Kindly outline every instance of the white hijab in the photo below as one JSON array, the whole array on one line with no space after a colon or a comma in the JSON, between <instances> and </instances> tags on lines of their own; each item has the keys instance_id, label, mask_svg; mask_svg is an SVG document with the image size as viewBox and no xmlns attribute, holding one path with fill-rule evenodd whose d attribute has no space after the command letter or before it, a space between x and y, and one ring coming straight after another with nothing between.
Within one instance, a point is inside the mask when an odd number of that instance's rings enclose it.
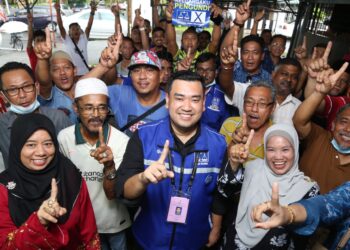
<instances>
[{"instance_id":1,"label":"white hijab","mask_svg":"<svg viewBox=\"0 0 350 250\"><path fill-rule=\"evenodd\" d=\"M293 126L286 124L276 124L267 129L264 136L264 150L266 153L266 148L267 142L272 136L281 136L288 140L294 149L294 160L293 165L289 171L283 175L276 175L270 168L266 160L266 154L264 160L259 159L249 162L245 165L244 180L242 187L238 209L236 220L236 230L240 240L248 247L251 248L258 244L266 234L268 230L254 228L255 225L250 216L253 207L263 202L271 200L272 189L272 185L275 181L279 183L279 201L282 206L302 199L309 190L313 187L315 183L310 181L308 177L304 176L304 173L299 171L298 167L299 153L298 155L299 145L298 135ZM267 219L266 215L263 219Z\"/></svg>"}]
</instances>

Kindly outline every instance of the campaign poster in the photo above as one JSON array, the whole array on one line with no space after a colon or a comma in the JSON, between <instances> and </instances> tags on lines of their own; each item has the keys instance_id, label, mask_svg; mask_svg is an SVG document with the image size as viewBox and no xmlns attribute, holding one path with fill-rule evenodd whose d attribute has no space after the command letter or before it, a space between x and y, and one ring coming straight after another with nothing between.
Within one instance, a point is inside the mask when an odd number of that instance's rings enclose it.
<instances>
[{"instance_id":1,"label":"campaign poster","mask_svg":"<svg viewBox=\"0 0 350 250\"><path fill-rule=\"evenodd\" d=\"M210 14L210 6L213 0L174 0L174 8L172 21L174 25L191 26L204 28L209 26Z\"/></svg>"}]
</instances>

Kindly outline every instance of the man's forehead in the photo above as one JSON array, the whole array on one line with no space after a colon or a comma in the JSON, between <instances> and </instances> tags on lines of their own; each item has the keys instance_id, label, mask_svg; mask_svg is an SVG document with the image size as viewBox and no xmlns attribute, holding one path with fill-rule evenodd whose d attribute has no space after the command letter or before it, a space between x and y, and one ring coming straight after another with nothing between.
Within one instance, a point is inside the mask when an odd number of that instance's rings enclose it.
<instances>
[{"instance_id":1,"label":"man's forehead","mask_svg":"<svg viewBox=\"0 0 350 250\"><path fill-rule=\"evenodd\" d=\"M257 86L255 87L251 87L248 91L246 97L247 98L264 98L269 99L267 98L272 98L271 91L269 88L261 86Z\"/></svg>"}]
</instances>

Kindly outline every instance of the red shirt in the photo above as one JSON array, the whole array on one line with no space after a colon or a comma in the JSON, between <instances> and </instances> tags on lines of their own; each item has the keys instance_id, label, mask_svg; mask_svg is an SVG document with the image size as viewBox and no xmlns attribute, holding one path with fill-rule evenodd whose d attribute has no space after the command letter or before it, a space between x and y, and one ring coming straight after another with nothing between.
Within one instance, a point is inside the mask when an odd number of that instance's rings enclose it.
<instances>
[{"instance_id":1,"label":"red shirt","mask_svg":"<svg viewBox=\"0 0 350 250\"><path fill-rule=\"evenodd\" d=\"M28 48L27 46L26 52L27 50L27 54L29 58L31 67L33 71L35 70L37 62L37 57L35 53L33 48Z\"/></svg>"},{"instance_id":2,"label":"red shirt","mask_svg":"<svg viewBox=\"0 0 350 250\"><path fill-rule=\"evenodd\" d=\"M7 111L6 106L1 96L0 97L0 113L5 113Z\"/></svg>"},{"instance_id":3,"label":"red shirt","mask_svg":"<svg viewBox=\"0 0 350 250\"><path fill-rule=\"evenodd\" d=\"M343 106L348 103L350 103L350 97L344 96L332 96L328 95L324 97L325 103L325 107L324 111L322 115L327 118L327 130L331 131L332 126L332 122L335 120L338 110Z\"/></svg>"}]
</instances>

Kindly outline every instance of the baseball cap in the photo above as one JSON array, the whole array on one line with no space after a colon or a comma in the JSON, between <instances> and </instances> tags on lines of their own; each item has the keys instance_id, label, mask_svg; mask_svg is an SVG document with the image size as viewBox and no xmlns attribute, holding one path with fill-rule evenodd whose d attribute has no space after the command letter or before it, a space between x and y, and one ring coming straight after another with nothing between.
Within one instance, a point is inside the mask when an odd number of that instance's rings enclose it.
<instances>
[{"instance_id":1,"label":"baseball cap","mask_svg":"<svg viewBox=\"0 0 350 250\"><path fill-rule=\"evenodd\" d=\"M80 80L76 83L75 90L75 99L86 95L99 94L106 95L108 98L108 89L105 83L99 79L97 78L87 78L85 79Z\"/></svg>"},{"instance_id":2,"label":"baseball cap","mask_svg":"<svg viewBox=\"0 0 350 250\"><path fill-rule=\"evenodd\" d=\"M131 58L131 61L128 67L129 70L131 70L140 65L145 65L152 66L160 70L161 70L161 63L157 55L153 52L149 50L143 50L134 53Z\"/></svg>"}]
</instances>

